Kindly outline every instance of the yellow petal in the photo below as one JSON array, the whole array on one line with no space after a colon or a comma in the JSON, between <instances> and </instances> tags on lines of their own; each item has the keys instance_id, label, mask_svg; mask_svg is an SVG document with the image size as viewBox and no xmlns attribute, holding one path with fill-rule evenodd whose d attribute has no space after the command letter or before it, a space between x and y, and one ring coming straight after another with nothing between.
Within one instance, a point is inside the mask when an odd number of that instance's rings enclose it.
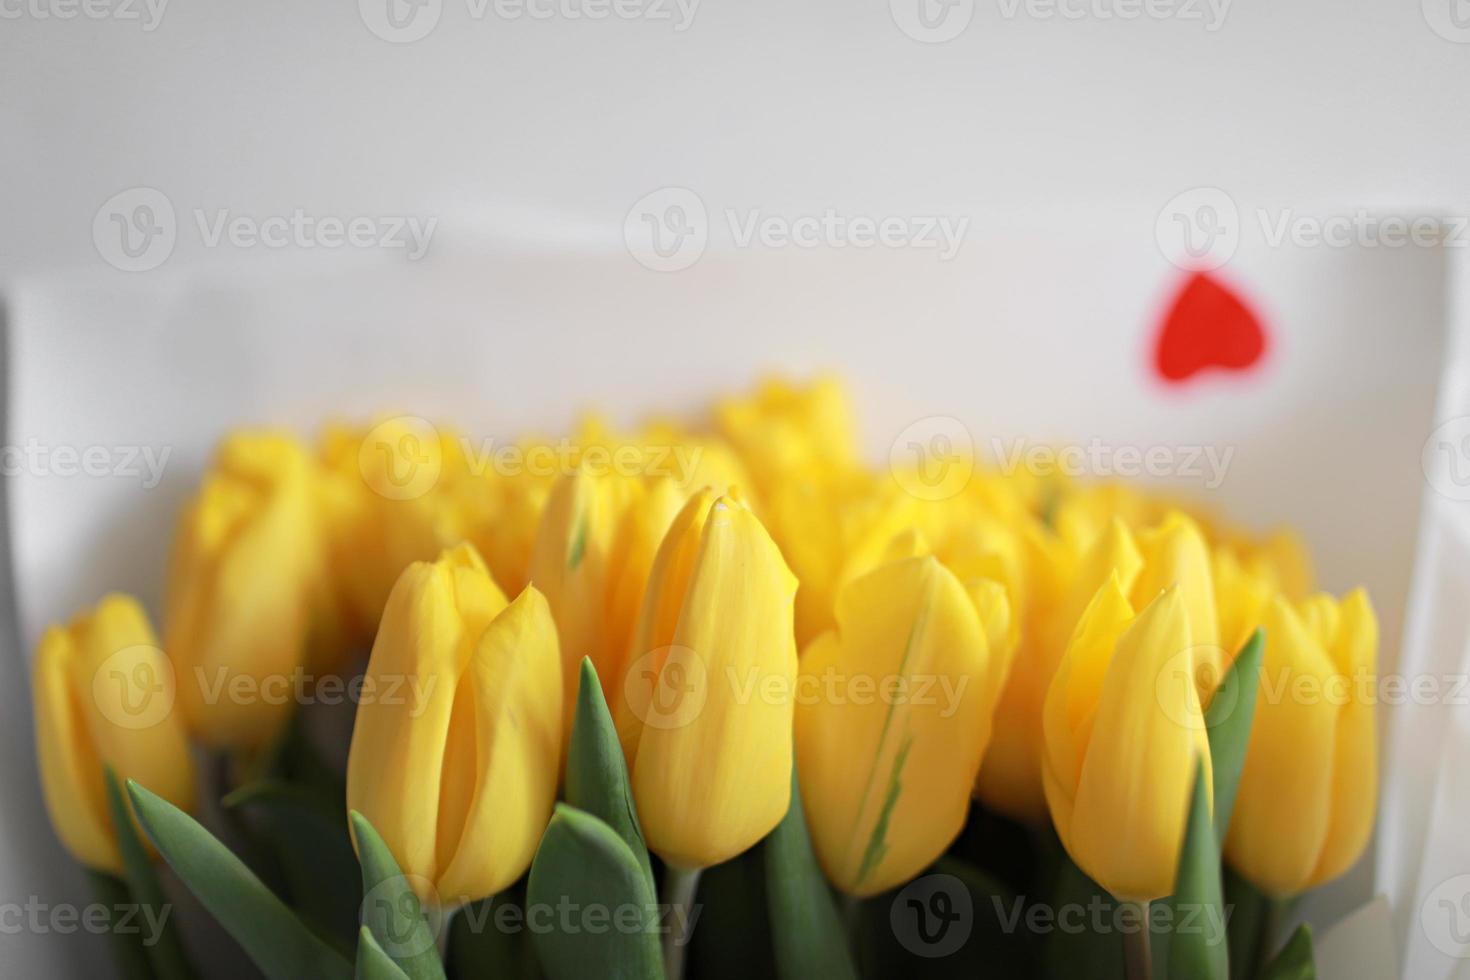
<instances>
[{"instance_id":1,"label":"yellow petal","mask_svg":"<svg viewBox=\"0 0 1470 980\"><path fill-rule=\"evenodd\" d=\"M470 790L466 801L440 811L440 849L452 855L443 865L438 890L442 902L459 904L498 893L521 876L529 866L550 816L556 795L562 736L562 671L555 625L544 597L530 587L492 621L481 637L459 691L470 693L466 703L468 717L461 718L457 708L451 728L463 730L464 741L456 745L454 734L446 758L446 780L453 771ZM449 756L457 751L466 756L467 766L452 765Z\"/></svg>"},{"instance_id":2,"label":"yellow petal","mask_svg":"<svg viewBox=\"0 0 1470 980\"><path fill-rule=\"evenodd\" d=\"M1326 681L1334 667L1320 644L1285 600L1277 597L1268 607L1264 624L1266 637L1262 676L1246 757L1226 842L1227 860L1261 889L1278 896L1296 895L1306 887L1321 855L1331 819L1332 760L1337 738L1338 709L1324 697Z\"/></svg>"},{"instance_id":3,"label":"yellow petal","mask_svg":"<svg viewBox=\"0 0 1470 980\"><path fill-rule=\"evenodd\" d=\"M365 675L349 753L347 786L348 806L364 814L384 838L404 872L421 888L437 879L441 858L437 844L441 806L454 812L467 810L462 758L446 756L460 680L485 629L507 603L473 549L466 544L446 553L435 563L413 563L402 573L389 598Z\"/></svg>"},{"instance_id":4,"label":"yellow petal","mask_svg":"<svg viewBox=\"0 0 1470 980\"><path fill-rule=\"evenodd\" d=\"M665 658L655 690L679 686L681 697L700 693L684 690L689 672L705 696L698 710L670 725L643 723L631 769L635 798L649 846L668 862L686 868L710 866L736 856L764 837L783 818L790 801L792 698L797 666L793 634L793 604L796 582L767 533L746 505L727 495L710 506L672 639L680 658ZM649 595L644 616L658 623L670 596ZM685 511L670 530L671 537L696 522ZM678 575L660 578L656 560L655 578L665 589ZM646 634L658 640L662 626L648 626ZM674 549L683 553L683 542L675 539Z\"/></svg>"},{"instance_id":5,"label":"yellow petal","mask_svg":"<svg viewBox=\"0 0 1470 980\"><path fill-rule=\"evenodd\" d=\"M839 597L837 632L821 637L802 657L803 695L797 711L796 737L802 789L815 849L827 875L839 889L860 896L872 895L910 879L939 856L963 827L971 787L983 753L1004 662L987 648L987 627L964 585L933 557L888 562L850 584ZM1004 635L1004 589L978 589L1000 621L992 628Z\"/></svg>"},{"instance_id":6,"label":"yellow petal","mask_svg":"<svg viewBox=\"0 0 1470 980\"><path fill-rule=\"evenodd\" d=\"M1068 852L1083 870L1120 899L1144 902L1171 893L1198 761L1208 788L1211 770L1206 733L1189 664L1182 671L1182 681L1169 679L1180 656L1188 657L1192 648L1189 613L1180 590L1174 586L1144 609L1118 639L1092 715L1069 831Z\"/></svg>"}]
</instances>

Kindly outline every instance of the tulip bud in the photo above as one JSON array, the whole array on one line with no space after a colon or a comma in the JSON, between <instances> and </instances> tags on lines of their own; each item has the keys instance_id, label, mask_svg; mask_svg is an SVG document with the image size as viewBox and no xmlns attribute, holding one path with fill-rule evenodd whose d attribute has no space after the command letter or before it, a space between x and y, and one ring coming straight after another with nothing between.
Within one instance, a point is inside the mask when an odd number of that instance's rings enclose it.
<instances>
[{"instance_id":1,"label":"tulip bud","mask_svg":"<svg viewBox=\"0 0 1470 980\"><path fill-rule=\"evenodd\" d=\"M1377 778L1375 707L1372 688L1378 641L1377 621L1365 592L1356 589L1339 603L1327 596L1314 596L1295 609L1279 596L1268 605L1264 621L1265 641L1262 677L1243 770L1224 850L1229 863L1250 881L1272 896L1290 897L1312 889L1348 871L1362 853L1373 827Z\"/></svg>"},{"instance_id":2,"label":"tulip bud","mask_svg":"<svg viewBox=\"0 0 1470 980\"><path fill-rule=\"evenodd\" d=\"M802 797L816 855L830 880L842 891L861 897L872 895L910 879L940 856L963 827L971 791L990 732L991 717L1008 668L1010 619L1003 588L984 579L969 588L932 556L890 561L848 584L839 595L835 629L821 635L803 652L800 669L803 682L795 722L796 748Z\"/></svg>"},{"instance_id":3,"label":"tulip bud","mask_svg":"<svg viewBox=\"0 0 1470 980\"><path fill-rule=\"evenodd\" d=\"M1235 650L1227 652L1222 648L1208 546L1198 524L1178 511L1171 511L1156 527L1141 532L1137 539L1144 564L1130 591L1132 608L1143 609L1170 586L1177 586L1189 620L1190 637L1195 649L1196 684L1201 704L1208 705Z\"/></svg>"},{"instance_id":4,"label":"tulip bud","mask_svg":"<svg viewBox=\"0 0 1470 980\"><path fill-rule=\"evenodd\" d=\"M714 406L719 430L737 450L764 498L791 472L813 466L842 469L854 466L857 456L850 406L842 385L830 379L821 379L801 387L778 378L764 382L755 394L745 398L727 399Z\"/></svg>"},{"instance_id":5,"label":"tulip bud","mask_svg":"<svg viewBox=\"0 0 1470 980\"><path fill-rule=\"evenodd\" d=\"M619 735L628 759L636 805L649 846L667 862L683 869L701 868L728 860L761 840L784 817L790 802L792 698L797 669L792 606L797 583L771 538L740 497L702 491L691 498L675 518L654 559L632 650L638 654L616 699Z\"/></svg>"},{"instance_id":6,"label":"tulip bud","mask_svg":"<svg viewBox=\"0 0 1470 980\"><path fill-rule=\"evenodd\" d=\"M1114 575L1125 589L1136 579L1143 564L1133 537L1122 523L1114 518L1075 559L1062 543L1037 558L1048 566L1032 577L1042 581L1045 587L1038 588L1013 666L996 710L994 734L981 768L975 792L987 805L1018 820L1037 822L1046 819L1047 807L1042 784L1042 759L1044 751L1043 710L1050 684L1080 618L1099 589Z\"/></svg>"},{"instance_id":7,"label":"tulip bud","mask_svg":"<svg viewBox=\"0 0 1470 980\"><path fill-rule=\"evenodd\" d=\"M131 777L186 811L195 804L194 772L182 719L173 709L175 690L173 672L140 605L129 596L109 595L89 614L80 615L66 627L52 626L42 637L33 666L33 690L39 767L46 806L59 836L70 853L83 865L117 875L123 869L106 797L104 766L111 766L119 783Z\"/></svg>"},{"instance_id":8,"label":"tulip bud","mask_svg":"<svg viewBox=\"0 0 1470 980\"><path fill-rule=\"evenodd\" d=\"M562 659L566 731L569 735L582 657L591 658L610 704L620 691L628 653L652 562L661 540L684 500L670 479L645 482L630 476L592 476L580 469L558 481L546 504L531 562L531 580L546 597L557 626Z\"/></svg>"},{"instance_id":9,"label":"tulip bud","mask_svg":"<svg viewBox=\"0 0 1470 980\"><path fill-rule=\"evenodd\" d=\"M1082 616L1049 690L1045 705L1043 777L1046 798L1058 835L1076 865L1120 900L1148 902L1172 892L1197 766L1202 763L1206 787L1211 786L1211 758L1196 686L1189 611L1180 586L1171 586L1135 616L1116 575L1104 585Z\"/></svg>"},{"instance_id":10,"label":"tulip bud","mask_svg":"<svg viewBox=\"0 0 1470 980\"><path fill-rule=\"evenodd\" d=\"M553 809L561 747L561 675L555 627L544 597L531 586L509 605L471 545L459 545L432 562L415 562L403 572L389 597L368 665L349 752L347 803L372 823L423 900L448 907L501 891L527 869Z\"/></svg>"},{"instance_id":11,"label":"tulip bud","mask_svg":"<svg viewBox=\"0 0 1470 980\"><path fill-rule=\"evenodd\" d=\"M310 461L300 446L287 435L242 432L223 441L198 493L183 513L173 550L166 607L165 644L178 672L179 703L191 734L213 748L260 746L274 736L294 706L276 693L290 690L291 678L301 666L316 580L322 569Z\"/></svg>"}]
</instances>

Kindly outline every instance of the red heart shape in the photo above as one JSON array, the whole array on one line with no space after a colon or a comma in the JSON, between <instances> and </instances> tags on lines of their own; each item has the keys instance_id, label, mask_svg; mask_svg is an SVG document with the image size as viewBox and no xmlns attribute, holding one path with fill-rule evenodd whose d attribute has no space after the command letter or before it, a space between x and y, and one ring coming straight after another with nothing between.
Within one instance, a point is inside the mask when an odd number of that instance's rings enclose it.
<instances>
[{"instance_id":1,"label":"red heart shape","mask_svg":"<svg viewBox=\"0 0 1470 980\"><path fill-rule=\"evenodd\" d=\"M1163 321L1155 347L1155 369L1166 382L1179 383L1208 368L1216 367L1232 371L1244 371L1258 363L1266 350L1266 335L1258 317L1238 296L1206 273L1196 271L1184 285Z\"/></svg>"}]
</instances>

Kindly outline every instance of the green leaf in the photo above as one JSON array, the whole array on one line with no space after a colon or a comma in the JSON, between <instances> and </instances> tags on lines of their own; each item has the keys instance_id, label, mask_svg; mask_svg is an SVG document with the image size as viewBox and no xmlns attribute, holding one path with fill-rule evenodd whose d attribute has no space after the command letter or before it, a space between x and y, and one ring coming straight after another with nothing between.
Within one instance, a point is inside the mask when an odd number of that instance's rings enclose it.
<instances>
[{"instance_id":1,"label":"green leaf","mask_svg":"<svg viewBox=\"0 0 1470 980\"><path fill-rule=\"evenodd\" d=\"M338 978L345 980L352 975L352 965L316 936L236 857L191 817L130 779L126 785L139 821L175 872L268 977L290 980L301 977Z\"/></svg>"},{"instance_id":2,"label":"green leaf","mask_svg":"<svg viewBox=\"0 0 1470 980\"><path fill-rule=\"evenodd\" d=\"M1316 974L1311 931L1309 925L1303 924L1298 927L1279 954L1266 967L1262 975L1262 980L1315 980Z\"/></svg>"},{"instance_id":3,"label":"green leaf","mask_svg":"<svg viewBox=\"0 0 1470 980\"><path fill-rule=\"evenodd\" d=\"M107 910L108 918L108 930L113 951L112 960L118 975L126 980L152 980L154 975L142 937L142 933L135 928L126 928L118 910L132 909L136 904L126 882L109 874L92 869L86 869L96 903Z\"/></svg>"},{"instance_id":4,"label":"green leaf","mask_svg":"<svg viewBox=\"0 0 1470 980\"><path fill-rule=\"evenodd\" d=\"M1197 763L1190 809L1178 866L1174 894L1169 900L1172 910L1168 954L1168 975L1203 980L1228 980L1228 950L1220 874L1220 858L1210 811L1210 804L1202 760Z\"/></svg>"},{"instance_id":5,"label":"green leaf","mask_svg":"<svg viewBox=\"0 0 1470 980\"><path fill-rule=\"evenodd\" d=\"M358 852L363 885L362 921L383 949L411 980L444 980L445 974L437 949L434 932L430 929L417 895L384 841L367 818L353 810L349 817Z\"/></svg>"},{"instance_id":6,"label":"green leaf","mask_svg":"<svg viewBox=\"0 0 1470 980\"><path fill-rule=\"evenodd\" d=\"M359 937L355 976L357 980L408 980L407 976L387 954L380 947L367 927L363 926L359 930Z\"/></svg>"},{"instance_id":7,"label":"green leaf","mask_svg":"<svg viewBox=\"0 0 1470 980\"><path fill-rule=\"evenodd\" d=\"M697 894L699 916L689 944L686 960L686 973L704 980L744 980L751 977L778 976L773 946L766 886L764 847L756 846L723 863L706 868L700 875Z\"/></svg>"},{"instance_id":8,"label":"green leaf","mask_svg":"<svg viewBox=\"0 0 1470 980\"><path fill-rule=\"evenodd\" d=\"M785 817L763 843L769 916L778 974L784 980L803 980L808 977L855 978L857 974L846 940L846 931L830 887L816 861L805 819L796 773L793 766L790 806Z\"/></svg>"},{"instance_id":9,"label":"green leaf","mask_svg":"<svg viewBox=\"0 0 1470 980\"><path fill-rule=\"evenodd\" d=\"M350 949L359 927L358 918L362 895L357 860L354 855L343 808L331 805L318 793L304 786L269 780L240 787L221 800L227 810L241 810L256 818L263 836L275 851L292 906L312 926Z\"/></svg>"},{"instance_id":10,"label":"green leaf","mask_svg":"<svg viewBox=\"0 0 1470 980\"><path fill-rule=\"evenodd\" d=\"M657 980L663 976L658 930L660 925L654 894L633 852L619 834L596 816L559 803L533 860L528 885L528 900L531 910L571 908L569 913L550 916L549 928L533 930L533 940L543 967L551 980L578 980L593 976L615 980Z\"/></svg>"},{"instance_id":11,"label":"green leaf","mask_svg":"<svg viewBox=\"0 0 1470 980\"><path fill-rule=\"evenodd\" d=\"M172 908L161 887L152 862L143 843L139 838L129 809L111 766L104 766L105 789L110 816L121 855L129 891L140 914L140 921L161 923L158 936L150 936L144 945L154 974L162 980L193 977L194 973L182 946L174 919L169 913Z\"/></svg>"},{"instance_id":12,"label":"green leaf","mask_svg":"<svg viewBox=\"0 0 1470 980\"><path fill-rule=\"evenodd\" d=\"M655 885L647 849L638 820L625 759L595 668L589 658L584 657L581 664L576 709L568 754L565 784L567 802L578 809L594 815L614 830L626 843L641 867L652 890Z\"/></svg>"},{"instance_id":13,"label":"green leaf","mask_svg":"<svg viewBox=\"0 0 1470 980\"><path fill-rule=\"evenodd\" d=\"M1263 630L1258 628L1243 647L1217 689L1205 717L1212 765L1215 840L1223 847L1246 754L1256 703L1265 640Z\"/></svg>"}]
</instances>

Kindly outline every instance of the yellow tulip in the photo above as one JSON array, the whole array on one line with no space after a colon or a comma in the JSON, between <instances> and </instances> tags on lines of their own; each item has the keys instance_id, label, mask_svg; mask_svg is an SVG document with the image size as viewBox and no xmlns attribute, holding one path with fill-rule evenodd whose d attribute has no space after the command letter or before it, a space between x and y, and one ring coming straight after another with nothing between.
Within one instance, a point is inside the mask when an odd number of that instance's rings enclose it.
<instances>
[{"instance_id":1,"label":"yellow tulip","mask_svg":"<svg viewBox=\"0 0 1470 980\"><path fill-rule=\"evenodd\" d=\"M669 864L688 871L723 862L757 843L784 817L790 802L792 695L798 666L792 625L796 581L767 532L739 496L702 491L693 496L675 518L655 557L632 649L638 655L616 700L619 732L629 763L635 800L649 846Z\"/></svg>"},{"instance_id":2,"label":"yellow tulip","mask_svg":"<svg viewBox=\"0 0 1470 980\"><path fill-rule=\"evenodd\" d=\"M1074 558L1071 554L1081 543L1054 543L1034 559L1049 566L1032 576L1046 582L1027 614L1021 645L996 710L994 735L981 768L975 792L989 807L1016 819L1033 823L1046 819L1047 805L1042 782L1042 763L1044 752L1043 713L1050 686L1076 626L1098 590L1114 576L1126 590L1138 576L1143 563L1133 537L1121 521L1114 519Z\"/></svg>"},{"instance_id":3,"label":"yellow tulip","mask_svg":"<svg viewBox=\"0 0 1470 980\"><path fill-rule=\"evenodd\" d=\"M195 804L194 772L182 719L173 710L175 687L171 668L140 605L128 595L109 595L92 612L76 617L67 627L53 626L42 637L33 667L36 737L42 786L47 808L60 839L75 858L88 867L116 874L123 870L105 793L104 766L111 766L120 785L130 777L187 811Z\"/></svg>"},{"instance_id":4,"label":"yellow tulip","mask_svg":"<svg viewBox=\"0 0 1470 980\"><path fill-rule=\"evenodd\" d=\"M1360 856L1372 831L1376 796L1377 768L1373 682L1378 640L1377 619L1365 593L1357 589L1339 603L1327 596L1313 596L1296 609L1279 597L1266 610L1263 671L1245 763L1226 841L1226 860L1244 876L1269 894L1286 898L1310 890L1346 872Z\"/></svg>"},{"instance_id":5,"label":"yellow tulip","mask_svg":"<svg viewBox=\"0 0 1470 980\"><path fill-rule=\"evenodd\" d=\"M932 556L904 558L884 564L848 584L839 595L836 628L817 638L803 653L795 730L799 781L815 852L829 879L842 891L861 897L878 893L913 877L940 856L963 827L972 786L989 736L992 713L1008 668L1010 617L1003 587L986 579L967 586Z\"/></svg>"},{"instance_id":6,"label":"yellow tulip","mask_svg":"<svg viewBox=\"0 0 1470 980\"><path fill-rule=\"evenodd\" d=\"M763 383L752 397L722 399L714 408L719 432L735 447L764 500L790 473L814 466L841 470L853 467L858 457L849 401L841 384L831 379L819 379L804 386L773 378Z\"/></svg>"},{"instance_id":7,"label":"yellow tulip","mask_svg":"<svg viewBox=\"0 0 1470 980\"><path fill-rule=\"evenodd\" d=\"M259 747L276 733L293 708L288 695L302 663L317 579L322 570L311 463L303 449L289 436L270 433L239 433L224 440L196 496L184 512L172 554L165 621L165 644L178 672L178 702L192 735L213 748Z\"/></svg>"},{"instance_id":8,"label":"yellow tulip","mask_svg":"<svg viewBox=\"0 0 1470 980\"><path fill-rule=\"evenodd\" d=\"M1270 583L1245 569L1236 556L1228 550L1218 549L1212 554L1212 573L1222 646L1227 655L1232 658L1238 653L1261 622L1273 593Z\"/></svg>"},{"instance_id":9,"label":"yellow tulip","mask_svg":"<svg viewBox=\"0 0 1470 980\"><path fill-rule=\"evenodd\" d=\"M527 869L553 809L561 747L561 674L555 628L545 599L531 586L508 604L473 547L465 544L445 552L436 562L415 562L403 572L390 595L372 651L354 728L348 762L347 803L373 823L422 899L449 907L501 891Z\"/></svg>"},{"instance_id":10,"label":"yellow tulip","mask_svg":"<svg viewBox=\"0 0 1470 980\"><path fill-rule=\"evenodd\" d=\"M568 734L575 707L580 660L585 656L592 660L610 704L620 691L630 643L654 556L683 499L670 478L645 482L629 475L592 476L580 469L560 479L548 498L531 561L531 581L546 597L557 625L563 666L565 720Z\"/></svg>"},{"instance_id":11,"label":"yellow tulip","mask_svg":"<svg viewBox=\"0 0 1470 980\"><path fill-rule=\"evenodd\" d=\"M1135 616L1116 575L1104 585L1081 618L1048 693L1045 706L1044 790L1057 833L1075 864L1119 899L1143 903L1172 893L1197 763L1201 760L1207 788L1212 777L1208 741L1195 685L1190 615L1180 586L1171 586Z\"/></svg>"},{"instance_id":12,"label":"yellow tulip","mask_svg":"<svg viewBox=\"0 0 1470 980\"><path fill-rule=\"evenodd\" d=\"M1142 609L1169 587L1177 586L1189 619L1190 635L1195 651L1196 684L1201 704L1208 705L1235 652L1222 649L1209 548L1198 523L1178 511L1172 511L1157 526L1138 532L1137 541L1144 564L1131 589L1130 598L1133 608Z\"/></svg>"}]
</instances>

